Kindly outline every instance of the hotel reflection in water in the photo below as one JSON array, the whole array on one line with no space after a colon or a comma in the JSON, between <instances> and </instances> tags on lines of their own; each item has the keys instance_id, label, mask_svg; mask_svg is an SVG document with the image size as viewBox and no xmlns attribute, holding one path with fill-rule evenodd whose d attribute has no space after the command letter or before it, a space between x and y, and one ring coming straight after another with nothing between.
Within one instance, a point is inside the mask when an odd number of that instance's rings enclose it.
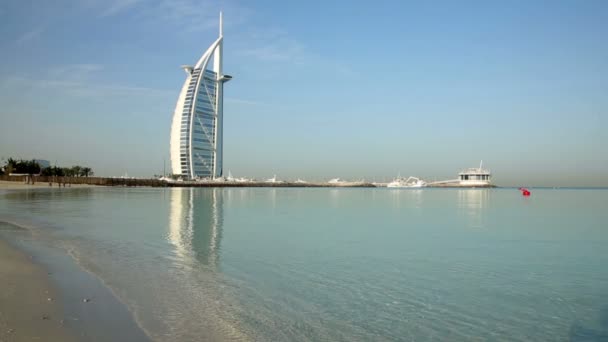
<instances>
[{"instance_id":1,"label":"hotel reflection in water","mask_svg":"<svg viewBox=\"0 0 608 342\"><path fill-rule=\"evenodd\" d=\"M175 249L175 257L180 259L180 262L195 261L215 268L219 262L219 252L222 235L223 215L223 206L222 189L215 188L209 189L173 188L170 192L170 206L168 239Z\"/></svg>"}]
</instances>

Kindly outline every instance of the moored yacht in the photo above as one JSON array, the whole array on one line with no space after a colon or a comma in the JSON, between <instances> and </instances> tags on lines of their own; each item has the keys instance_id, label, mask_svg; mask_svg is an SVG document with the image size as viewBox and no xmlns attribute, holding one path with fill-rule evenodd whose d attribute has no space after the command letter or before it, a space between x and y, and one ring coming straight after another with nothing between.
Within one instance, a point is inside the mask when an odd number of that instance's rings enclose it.
<instances>
[{"instance_id":1,"label":"moored yacht","mask_svg":"<svg viewBox=\"0 0 608 342\"><path fill-rule=\"evenodd\" d=\"M365 180L354 181L350 181L344 180L340 178L335 178L330 180L326 183L328 184L335 187L346 187L361 186L365 184Z\"/></svg>"},{"instance_id":2,"label":"moored yacht","mask_svg":"<svg viewBox=\"0 0 608 342\"><path fill-rule=\"evenodd\" d=\"M227 176L226 181L228 182L247 183L252 181L250 179L243 177L236 178L234 177L233 176L229 170L228 174L228 178Z\"/></svg>"},{"instance_id":3,"label":"moored yacht","mask_svg":"<svg viewBox=\"0 0 608 342\"><path fill-rule=\"evenodd\" d=\"M399 177L387 184L388 189L389 188L419 188L426 187L427 183L424 181L416 177L411 176L410 178L404 179Z\"/></svg>"},{"instance_id":4,"label":"moored yacht","mask_svg":"<svg viewBox=\"0 0 608 342\"><path fill-rule=\"evenodd\" d=\"M282 183L282 181L278 180L276 175L276 173L273 177L265 180L266 183Z\"/></svg>"}]
</instances>

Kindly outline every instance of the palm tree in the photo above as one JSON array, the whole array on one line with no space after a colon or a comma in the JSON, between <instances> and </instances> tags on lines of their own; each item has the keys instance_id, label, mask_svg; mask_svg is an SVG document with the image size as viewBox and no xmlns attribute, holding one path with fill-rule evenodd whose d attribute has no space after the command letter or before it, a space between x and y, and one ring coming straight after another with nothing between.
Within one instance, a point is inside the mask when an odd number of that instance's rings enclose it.
<instances>
[{"instance_id":1,"label":"palm tree","mask_svg":"<svg viewBox=\"0 0 608 342\"><path fill-rule=\"evenodd\" d=\"M83 167L81 171L81 174L85 177L89 177L89 175L93 175L92 169L89 167Z\"/></svg>"},{"instance_id":2,"label":"palm tree","mask_svg":"<svg viewBox=\"0 0 608 342\"><path fill-rule=\"evenodd\" d=\"M72 175L71 176L77 177L81 176L82 172L82 167L77 165L71 168Z\"/></svg>"},{"instance_id":3,"label":"palm tree","mask_svg":"<svg viewBox=\"0 0 608 342\"><path fill-rule=\"evenodd\" d=\"M5 169L6 173L10 175L12 173L15 171L17 162L13 158L9 158L7 161L7 163Z\"/></svg>"},{"instance_id":4,"label":"palm tree","mask_svg":"<svg viewBox=\"0 0 608 342\"><path fill-rule=\"evenodd\" d=\"M31 161L20 160L15 163L15 171L18 173L27 174L26 180L29 185L30 181L33 185L35 182L33 176L35 174L40 174L40 165L36 161L32 159Z\"/></svg>"},{"instance_id":5,"label":"palm tree","mask_svg":"<svg viewBox=\"0 0 608 342\"><path fill-rule=\"evenodd\" d=\"M30 160L32 161L27 161L23 164L25 164L26 171L30 176L34 174L39 174L41 170L41 168L39 164L36 160Z\"/></svg>"}]
</instances>

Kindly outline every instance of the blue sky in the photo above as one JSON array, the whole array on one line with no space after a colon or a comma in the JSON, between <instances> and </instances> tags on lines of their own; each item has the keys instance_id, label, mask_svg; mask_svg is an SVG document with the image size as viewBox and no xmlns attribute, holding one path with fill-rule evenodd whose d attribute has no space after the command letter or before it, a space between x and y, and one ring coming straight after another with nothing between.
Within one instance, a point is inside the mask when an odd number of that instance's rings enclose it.
<instances>
[{"instance_id":1,"label":"blue sky","mask_svg":"<svg viewBox=\"0 0 608 342\"><path fill-rule=\"evenodd\" d=\"M236 176L323 179L336 177L385 181L397 175L415 175L429 180L453 178L460 169L477 165L481 159L493 171L495 182L502 185L574 185L608 186L608 1L365 1L262 1L118 0L46 1L10 0L0 2L0 157L43 158L62 165L89 165L100 175L150 176L162 172L164 158L168 167L170 119L185 76L179 65L194 63L218 34L218 11L223 7L225 21L224 70L235 78L225 86L224 167Z\"/></svg>"}]
</instances>

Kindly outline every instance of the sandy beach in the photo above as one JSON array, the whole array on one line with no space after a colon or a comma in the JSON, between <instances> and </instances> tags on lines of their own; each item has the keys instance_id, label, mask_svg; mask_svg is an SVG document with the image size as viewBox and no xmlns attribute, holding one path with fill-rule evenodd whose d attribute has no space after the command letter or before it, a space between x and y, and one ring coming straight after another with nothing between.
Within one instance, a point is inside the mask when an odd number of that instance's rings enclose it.
<instances>
[{"instance_id":1,"label":"sandy beach","mask_svg":"<svg viewBox=\"0 0 608 342\"><path fill-rule=\"evenodd\" d=\"M41 242L34 238L25 226L5 222L0 215L0 342L33 341L149 341L149 339L136 323L131 313L97 277L81 268L64 250Z\"/></svg>"},{"instance_id":2,"label":"sandy beach","mask_svg":"<svg viewBox=\"0 0 608 342\"><path fill-rule=\"evenodd\" d=\"M0 341L4 342L15 341L77 341L63 324L62 309L56 295L56 291L50 284L46 270L36 264L25 254L11 247L4 241L0 239Z\"/></svg>"}]
</instances>

